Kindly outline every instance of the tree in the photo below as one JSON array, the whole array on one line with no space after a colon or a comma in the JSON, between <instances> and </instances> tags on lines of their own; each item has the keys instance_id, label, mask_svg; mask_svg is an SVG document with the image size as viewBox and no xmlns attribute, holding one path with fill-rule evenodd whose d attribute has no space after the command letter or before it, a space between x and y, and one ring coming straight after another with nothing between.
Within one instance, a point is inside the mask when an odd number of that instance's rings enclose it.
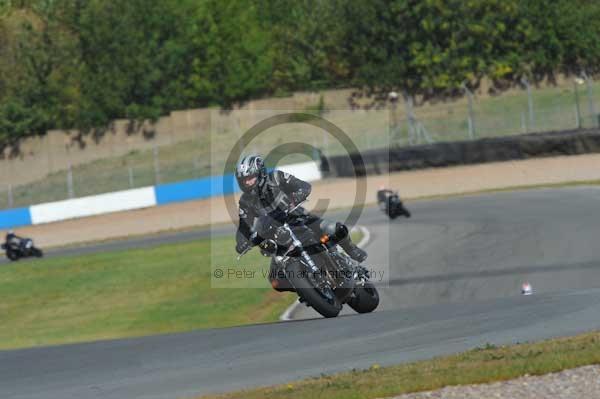
<instances>
[{"instance_id":1,"label":"tree","mask_svg":"<svg viewBox=\"0 0 600 399\"><path fill-rule=\"evenodd\" d=\"M187 41L186 32L190 24L188 16L176 0L92 0L82 13L80 23L80 50L83 62L81 124L88 127L104 125L111 119L124 116L133 119L156 118L170 110L187 106L186 77L190 72L192 53Z\"/></svg>"},{"instance_id":2,"label":"tree","mask_svg":"<svg viewBox=\"0 0 600 399\"><path fill-rule=\"evenodd\" d=\"M272 57L268 34L260 28L256 9L250 0L243 0L232 2L225 2L217 0L205 0L196 10L194 26L191 38L193 55L192 68L189 80L193 93L194 103L201 105L222 105L229 108L234 102L243 101L266 93L272 69Z\"/></svg>"},{"instance_id":3,"label":"tree","mask_svg":"<svg viewBox=\"0 0 600 399\"><path fill-rule=\"evenodd\" d=\"M71 126L75 119L75 105L80 97L77 89L79 61L76 50L76 37L59 22L66 9L66 3L41 2L8 13L3 20L5 46L2 51L5 56L1 74L3 82L4 95L0 99L0 113L2 120L0 127L0 136L12 141L27 134L43 133L48 129L58 126Z\"/></svg>"}]
</instances>

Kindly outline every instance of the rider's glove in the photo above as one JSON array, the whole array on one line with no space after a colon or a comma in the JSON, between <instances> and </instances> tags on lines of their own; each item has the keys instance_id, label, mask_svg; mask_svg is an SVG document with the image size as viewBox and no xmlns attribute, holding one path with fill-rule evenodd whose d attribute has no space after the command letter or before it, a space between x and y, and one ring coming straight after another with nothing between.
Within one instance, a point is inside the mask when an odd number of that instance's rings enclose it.
<instances>
[{"instance_id":1,"label":"rider's glove","mask_svg":"<svg viewBox=\"0 0 600 399\"><path fill-rule=\"evenodd\" d=\"M242 254L245 251L252 246L250 241L246 241L245 240L241 241L238 241L236 245L236 251L238 254Z\"/></svg>"},{"instance_id":2,"label":"rider's glove","mask_svg":"<svg viewBox=\"0 0 600 399\"><path fill-rule=\"evenodd\" d=\"M291 194L292 202L293 206L297 205L301 202L307 199L307 195L303 190L299 190Z\"/></svg>"}]
</instances>

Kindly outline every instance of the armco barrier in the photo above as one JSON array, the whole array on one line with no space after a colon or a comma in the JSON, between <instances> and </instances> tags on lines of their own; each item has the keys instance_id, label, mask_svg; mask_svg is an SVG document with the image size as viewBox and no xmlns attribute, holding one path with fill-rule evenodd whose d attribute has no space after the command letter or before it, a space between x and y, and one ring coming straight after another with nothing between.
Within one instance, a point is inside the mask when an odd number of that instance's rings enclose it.
<instances>
[{"instance_id":1,"label":"armco barrier","mask_svg":"<svg viewBox=\"0 0 600 399\"><path fill-rule=\"evenodd\" d=\"M217 176L141 188L42 204L32 206L28 208L11 209L0 211L0 229L7 229L34 224L39 224L122 211L145 208L155 206L232 194L238 192L239 188L233 174L222 176ZM285 165L279 169L292 174L306 181L314 181L321 178L321 172L316 162L306 162L299 164Z\"/></svg>"},{"instance_id":2,"label":"armco barrier","mask_svg":"<svg viewBox=\"0 0 600 399\"><path fill-rule=\"evenodd\" d=\"M157 204L162 205L178 202L208 198L214 196L229 195L240 191L234 176L234 174L222 176L215 176L199 179L159 185L155 187ZM318 164L312 161L302 163L286 165L277 168L284 172L289 173L305 181L315 181L321 179L321 172Z\"/></svg>"},{"instance_id":3,"label":"armco barrier","mask_svg":"<svg viewBox=\"0 0 600 399\"><path fill-rule=\"evenodd\" d=\"M576 155L590 153L600 153L600 130L596 129L542 133L482 139L478 140L457 142L447 142L409 147L383 149L366 151L358 156L335 156L322 160L322 169L328 171L327 175L335 177L349 177L387 173L397 171L496 162L541 157L568 155ZM364 161L364 168L360 167L359 157Z\"/></svg>"},{"instance_id":4,"label":"armco barrier","mask_svg":"<svg viewBox=\"0 0 600 399\"><path fill-rule=\"evenodd\" d=\"M157 205L163 205L178 202L208 198L208 197L232 194L240 190L235 181L234 175L227 175L225 176L219 176L159 185L155 187Z\"/></svg>"},{"instance_id":5,"label":"armco barrier","mask_svg":"<svg viewBox=\"0 0 600 399\"><path fill-rule=\"evenodd\" d=\"M313 161L308 161L308 162L286 165L279 167L278 169L284 172L291 174L300 179L308 182L320 180L322 177L321 169L317 163Z\"/></svg>"},{"instance_id":6,"label":"armco barrier","mask_svg":"<svg viewBox=\"0 0 600 399\"><path fill-rule=\"evenodd\" d=\"M29 208L18 208L14 209L9 209L0 211L0 229L9 229L15 227L30 225L32 224L31 216Z\"/></svg>"},{"instance_id":7,"label":"armco barrier","mask_svg":"<svg viewBox=\"0 0 600 399\"><path fill-rule=\"evenodd\" d=\"M141 188L110 193L37 205L30 207L31 218L32 224L39 224L75 218L91 216L107 213L144 208L156 205L156 200L154 187Z\"/></svg>"}]
</instances>

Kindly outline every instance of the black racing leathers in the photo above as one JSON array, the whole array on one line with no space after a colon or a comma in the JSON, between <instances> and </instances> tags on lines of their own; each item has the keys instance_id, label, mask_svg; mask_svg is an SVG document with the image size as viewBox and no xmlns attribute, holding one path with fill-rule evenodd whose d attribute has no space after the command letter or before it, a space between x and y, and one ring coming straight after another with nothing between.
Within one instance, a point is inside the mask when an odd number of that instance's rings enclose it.
<instances>
[{"instance_id":1,"label":"black racing leathers","mask_svg":"<svg viewBox=\"0 0 600 399\"><path fill-rule=\"evenodd\" d=\"M297 178L290 174L275 170L268 173L262 186L257 188L256 193L243 193L239 202L239 224L236 239L237 242L236 249L238 253L243 252L249 246L258 244L261 238L255 234L254 225L256 218L263 215L268 215L275 220L283 223L288 216L287 211L307 198L311 191L311 185L308 183ZM295 213L304 214L304 209L300 209Z\"/></svg>"}]
</instances>

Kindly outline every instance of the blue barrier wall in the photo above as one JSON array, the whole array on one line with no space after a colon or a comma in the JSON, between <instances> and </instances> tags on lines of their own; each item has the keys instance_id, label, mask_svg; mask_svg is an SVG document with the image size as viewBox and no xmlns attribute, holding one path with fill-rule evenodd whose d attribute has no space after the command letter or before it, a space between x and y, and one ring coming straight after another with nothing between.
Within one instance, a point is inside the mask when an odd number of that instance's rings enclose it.
<instances>
[{"instance_id":1,"label":"blue barrier wall","mask_svg":"<svg viewBox=\"0 0 600 399\"><path fill-rule=\"evenodd\" d=\"M218 196L232 194L238 192L239 188L233 174L224 176L216 176L174 183L164 184L155 186L156 201L158 205L163 205L178 202L208 198L214 196Z\"/></svg>"},{"instance_id":2,"label":"blue barrier wall","mask_svg":"<svg viewBox=\"0 0 600 399\"><path fill-rule=\"evenodd\" d=\"M233 174L224 176L216 176L173 183L158 185L153 187L155 194L157 205L162 205L179 202L202 199L217 196L232 194L240 191L235 178ZM14 209L0 210L0 229L9 229L21 226L32 225L31 208L16 208Z\"/></svg>"},{"instance_id":3,"label":"blue barrier wall","mask_svg":"<svg viewBox=\"0 0 600 399\"><path fill-rule=\"evenodd\" d=\"M9 229L15 227L28 225L32 225L31 214L29 208L17 208L13 209L9 209L0 211L0 229Z\"/></svg>"},{"instance_id":4,"label":"blue barrier wall","mask_svg":"<svg viewBox=\"0 0 600 399\"><path fill-rule=\"evenodd\" d=\"M129 209L136 209L150 206L167 204L233 194L241 191L233 174L222 176L214 176L198 179L128 190L69 200L35 205L28 208L23 208L0 210L0 229L5 230L16 227L62 220L94 214L100 214L99 209L108 208L100 205L109 205L107 212ZM285 165L279 169L308 181L319 180L321 176L318 166L312 162L306 162L301 164ZM120 196L110 204L98 204L98 201L106 201L109 195ZM120 203L122 207L113 207L113 202ZM77 212L73 212L73 207L77 207Z\"/></svg>"}]
</instances>

